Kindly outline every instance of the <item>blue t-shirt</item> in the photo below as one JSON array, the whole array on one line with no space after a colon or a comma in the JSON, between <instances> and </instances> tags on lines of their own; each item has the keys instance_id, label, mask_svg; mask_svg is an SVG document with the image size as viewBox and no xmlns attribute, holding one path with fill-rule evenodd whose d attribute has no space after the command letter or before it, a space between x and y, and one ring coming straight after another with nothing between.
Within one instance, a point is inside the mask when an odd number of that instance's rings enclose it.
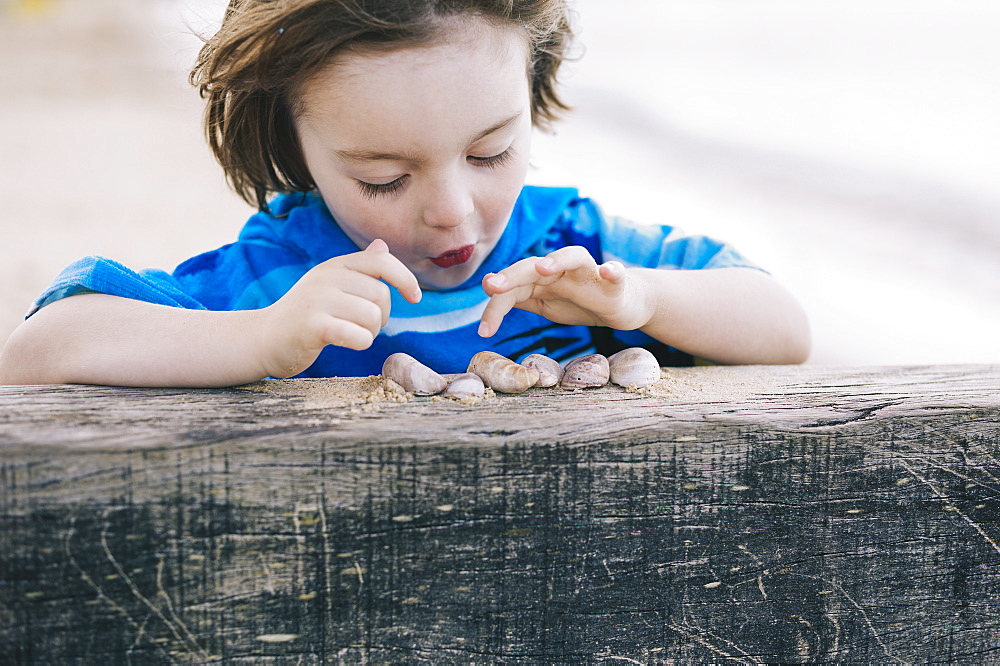
<instances>
[{"instance_id":1,"label":"blue t-shirt","mask_svg":"<svg viewBox=\"0 0 1000 666\"><path fill-rule=\"evenodd\" d=\"M475 274L454 289L424 292L419 304L408 303L393 287L390 319L369 349L358 351L329 345L300 377L363 376L380 373L383 361L394 352L406 352L441 373L464 372L473 354L488 349L518 361L532 353L542 353L562 362L595 351L608 354L627 346L645 346L658 355L663 365L687 364L690 359L638 331L623 331L553 323L542 316L516 309L506 315L498 332L488 339L478 336L479 319L489 300L480 284L486 273L497 272L528 256L542 256L560 247L583 245L599 263L614 259L628 266L671 269L704 269L739 266L756 268L728 245L702 236L685 236L671 226L643 226L603 214L593 201L580 197L575 189L524 187L500 241ZM236 242L186 260L170 274L157 270L134 271L102 257L87 257L68 266L36 301L28 316L51 302L71 295L97 292L188 309L243 310L267 307L286 293L309 269L333 257L360 251L338 226L322 199L309 193L277 196L267 212L256 213L246 224Z\"/></svg>"}]
</instances>

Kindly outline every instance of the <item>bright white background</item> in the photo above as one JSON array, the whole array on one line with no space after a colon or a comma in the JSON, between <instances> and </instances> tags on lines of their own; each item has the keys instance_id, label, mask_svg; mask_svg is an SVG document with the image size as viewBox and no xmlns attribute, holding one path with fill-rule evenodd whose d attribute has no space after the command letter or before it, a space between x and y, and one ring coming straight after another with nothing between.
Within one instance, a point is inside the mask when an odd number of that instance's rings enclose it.
<instances>
[{"instance_id":1,"label":"bright white background","mask_svg":"<svg viewBox=\"0 0 1000 666\"><path fill-rule=\"evenodd\" d=\"M536 138L533 183L578 186L609 212L652 223L665 223L730 241L786 284L808 308L815 331L814 363L905 364L1000 361L1000 39L1000 4L992 0L842 0L833 4L784 0L578 0L575 5L582 58L564 72L566 96L575 108L553 135ZM200 134L200 100L184 81L198 44L189 30L211 30L221 16L222 0L0 0L0 194L0 342L11 331L30 302L63 265L84 254L104 254L136 267L171 268L188 256L230 241L251 211L228 192Z\"/></svg>"}]
</instances>

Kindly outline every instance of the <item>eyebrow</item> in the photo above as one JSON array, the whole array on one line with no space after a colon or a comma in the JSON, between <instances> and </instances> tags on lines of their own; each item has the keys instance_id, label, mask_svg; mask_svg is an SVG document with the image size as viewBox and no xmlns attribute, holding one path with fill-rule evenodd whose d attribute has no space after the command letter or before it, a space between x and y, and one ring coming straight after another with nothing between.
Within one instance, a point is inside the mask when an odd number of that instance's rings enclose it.
<instances>
[{"instance_id":1,"label":"eyebrow","mask_svg":"<svg viewBox=\"0 0 1000 666\"><path fill-rule=\"evenodd\" d=\"M471 145L492 134L503 130L515 123L521 116L523 112L520 111L486 129L472 138L468 143Z\"/></svg>"},{"instance_id":2,"label":"eyebrow","mask_svg":"<svg viewBox=\"0 0 1000 666\"><path fill-rule=\"evenodd\" d=\"M420 164L426 160L418 156L404 152L396 153L362 149L346 149L335 151L336 156L349 162L390 161L399 161ZM494 133L504 130L520 119L522 112L520 111L487 128L470 139L467 145L471 145Z\"/></svg>"}]
</instances>

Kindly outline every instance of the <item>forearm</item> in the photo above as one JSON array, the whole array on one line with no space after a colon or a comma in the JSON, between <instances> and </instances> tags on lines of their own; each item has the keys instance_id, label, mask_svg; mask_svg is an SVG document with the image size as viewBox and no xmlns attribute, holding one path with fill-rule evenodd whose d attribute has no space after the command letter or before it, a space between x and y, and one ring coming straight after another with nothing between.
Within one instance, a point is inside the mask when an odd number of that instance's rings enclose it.
<instances>
[{"instance_id":1,"label":"forearm","mask_svg":"<svg viewBox=\"0 0 1000 666\"><path fill-rule=\"evenodd\" d=\"M633 269L652 295L654 315L640 330L663 342L700 358L724 364L783 364L804 362L810 352L810 333L806 315L792 295L770 276L762 272L744 268L726 268L699 270L665 270Z\"/></svg>"},{"instance_id":2,"label":"forearm","mask_svg":"<svg viewBox=\"0 0 1000 666\"><path fill-rule=\"evenodd\" d=\"M256 380L268 375L258 361L259 311L214 312L174 308L100 294L87 294L67 298L45 307L22 324L12 335L0 353L0 384L33 384L74 383L128 386L150 386L201 387L235 385Z\"/></svg>"}]
</instances>

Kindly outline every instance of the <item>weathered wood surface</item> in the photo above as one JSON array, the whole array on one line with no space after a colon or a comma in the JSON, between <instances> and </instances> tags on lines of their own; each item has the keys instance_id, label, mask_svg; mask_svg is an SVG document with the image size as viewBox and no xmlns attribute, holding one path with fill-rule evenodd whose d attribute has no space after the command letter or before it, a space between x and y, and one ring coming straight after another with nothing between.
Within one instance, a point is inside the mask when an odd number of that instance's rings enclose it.
<instances>
[{"instance_id":1,"label":"weathered wood surface","mask_svg":"<svg viewBox=\"0 0 1000 666\"><path fill-rule=\"evenodd\" d=\"M978 662L1000 660L1000 367L806 368L697 368L666 371L671 389L651 397L611 387L577 393L538 389L469 406L426 399L351 408L317 396L316 383L282 383L283 391L110 389L98 387L0 387L0 663L70 663L641 662L670 660L760 662L835 661Z\"/></svg>"}]
</instances>

